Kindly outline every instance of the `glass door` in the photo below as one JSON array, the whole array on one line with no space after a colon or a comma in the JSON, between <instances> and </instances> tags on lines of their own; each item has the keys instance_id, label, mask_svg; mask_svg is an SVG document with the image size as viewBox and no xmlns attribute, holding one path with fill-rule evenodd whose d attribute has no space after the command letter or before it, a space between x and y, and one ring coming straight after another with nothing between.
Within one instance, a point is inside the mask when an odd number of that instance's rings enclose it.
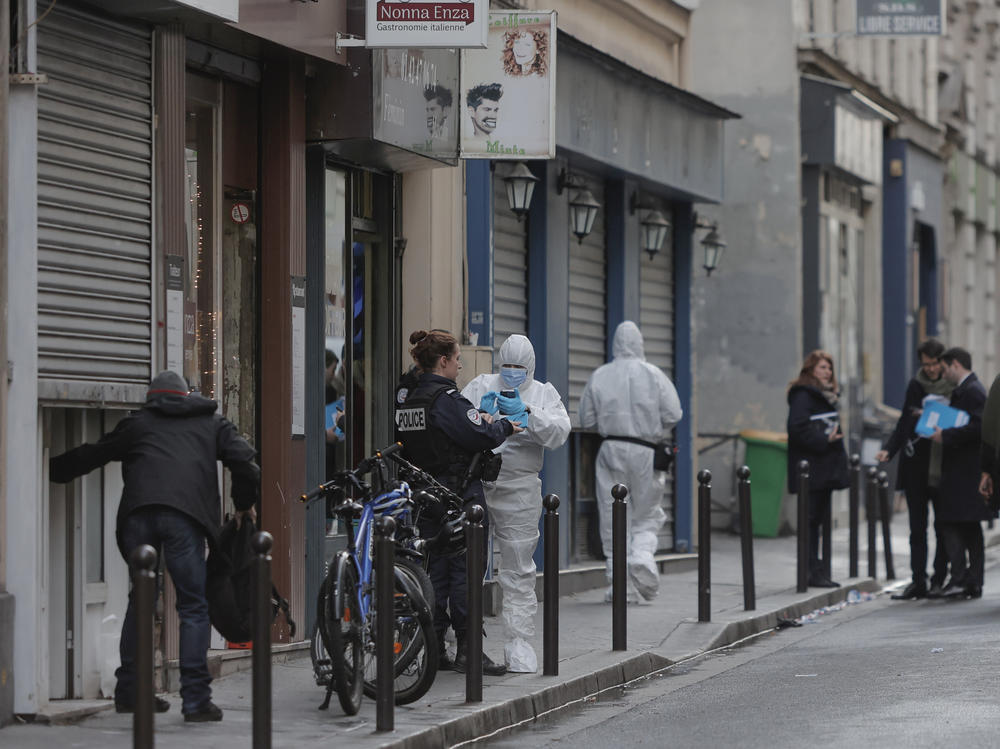
<instances>
[{"instance_id":1,"label":"glass door","mask_svg":"<svg viewBox=\"0 0 1000 749\"><path fill-rule=\"evenodd\" d=\"M398 374L393 353L398 347L399 290L393 253L389 250L392 225L389 193L392 179L363 171L350 170L329 166L325 173L324 314L325 337L326 473L352 466L392 439L392 391Z\"/></svg>"}]
</instances>

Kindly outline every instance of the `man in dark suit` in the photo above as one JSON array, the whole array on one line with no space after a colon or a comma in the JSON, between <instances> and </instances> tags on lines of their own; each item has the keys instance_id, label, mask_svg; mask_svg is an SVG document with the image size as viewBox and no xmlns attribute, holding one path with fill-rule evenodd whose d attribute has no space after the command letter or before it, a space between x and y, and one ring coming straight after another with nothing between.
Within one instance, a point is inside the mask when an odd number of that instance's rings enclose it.
<instances>
[{"instance_id":1,"label":"man in dark suit","mask_svg":"<svg viewBox=\"0 0 1000 749\"><path fill-rule=\"evenodd\" d=\"M908 508L910 532L909 537L912 581L902 592L891 596L897 600L912 600L939 596L943 590L947 571L947 556L940 536L939 523L936 517L934 524L936 547L929 591L926 571L928 556L927 532L930 501L937 492L941 477L942 446L916 436L915 429L927 397L947 401L955 386L943 376L944 366L940 358L946 348L937 339L927 339L918 348L920 367L907 388L901 414L891 436L875 457L880 462L888 462L898 453L900 458L897 476L897 489L904 491Z\"/></svg>"},{"instance_id":2,"label":"man in dark suit","mask_svg":"<svg viewBox=\"0 0 1000 749\"><path fill-rule=\"evenodd\" d=\"M981 597L984 575L984 541L980 522L990 517L991 513L979 493L982 414L986 399L986 390L972 371L971 354L962 348L954 347L945 351L941 358L945 365L944 376L955 385L949 405L968 413L969 421L963 426L943 430L937 428L931 440L943 445L942 477L939 495L935 507L935 515L940 519L942 536L948 553L952 574L950 582L943 592L944 597Z\"/></svg>"}]
</instances>

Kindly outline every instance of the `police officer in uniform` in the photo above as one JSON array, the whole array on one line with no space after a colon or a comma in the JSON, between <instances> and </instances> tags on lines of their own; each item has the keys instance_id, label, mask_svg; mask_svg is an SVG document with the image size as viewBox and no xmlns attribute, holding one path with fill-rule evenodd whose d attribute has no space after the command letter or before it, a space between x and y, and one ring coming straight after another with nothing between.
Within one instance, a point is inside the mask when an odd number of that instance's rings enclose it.
<instances>
[{"instance_id":1,"label":"police officer in uniform","mask_svg":"<svg viewBox=\"0 0 1000 749\"><path fill-rule=\"evenodd\" d=\"M463 494L468 509L473 503L486 507L482 482L477 476L468 482L469 468L477 454L497 448L512 434L524 430L507 419L493 419L462 396L455 381L461 368L459 347L456 339L447 332L419 330L410 335L411 355L420 371L415 388L409 390L397 409L396 427L406 458L430 474L447 487ZM444 637L449 624L454 628L458 647L454 662L442 657L440 664L464 673L466 662L466 553L448 553L448 548L429 549L429 573L435 592L435 625L440 653L445 656ZM421 534L427 538L442 538L442 518L421 521ZM495 675L505 674L506 667L495 663L483 653L483 674Z\"/></svg>"}]
</instances>

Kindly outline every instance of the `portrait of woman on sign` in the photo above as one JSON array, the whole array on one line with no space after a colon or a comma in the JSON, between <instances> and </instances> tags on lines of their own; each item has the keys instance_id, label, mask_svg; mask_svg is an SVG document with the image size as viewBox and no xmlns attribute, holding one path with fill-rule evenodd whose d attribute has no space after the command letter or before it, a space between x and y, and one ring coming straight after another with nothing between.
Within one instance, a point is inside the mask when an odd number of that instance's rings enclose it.
<instances>
[{"instance_id":1,"label":"portrait of woman on sign","mask_svg":"<svg viewBox=\"0 0 1000 749\"><path fill-rule=\"evenodd\" d=\"M548 32L544 30L533 30L522 28L504 33L504 45L502 53L504 74L513 76L546 75L548 66Z\"/></svg>"}]
</instances>

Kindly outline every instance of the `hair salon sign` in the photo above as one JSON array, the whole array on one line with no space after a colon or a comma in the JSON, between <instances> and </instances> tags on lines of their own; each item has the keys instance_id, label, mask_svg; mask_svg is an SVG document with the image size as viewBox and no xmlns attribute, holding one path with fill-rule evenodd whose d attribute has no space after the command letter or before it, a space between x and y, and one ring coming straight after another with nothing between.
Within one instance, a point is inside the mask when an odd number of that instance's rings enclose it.
<instances>
[{"instance_id":1,"label":"hair salon sign","mask_svg":"<svg viewBox=\"0 0 1000 749\"><path fill-rule=\"evenodd\" d=\"M485 48L487 44L488 16L488 0L366 0L366 46L378 48Z\"/></svg>"}]
</instances>

